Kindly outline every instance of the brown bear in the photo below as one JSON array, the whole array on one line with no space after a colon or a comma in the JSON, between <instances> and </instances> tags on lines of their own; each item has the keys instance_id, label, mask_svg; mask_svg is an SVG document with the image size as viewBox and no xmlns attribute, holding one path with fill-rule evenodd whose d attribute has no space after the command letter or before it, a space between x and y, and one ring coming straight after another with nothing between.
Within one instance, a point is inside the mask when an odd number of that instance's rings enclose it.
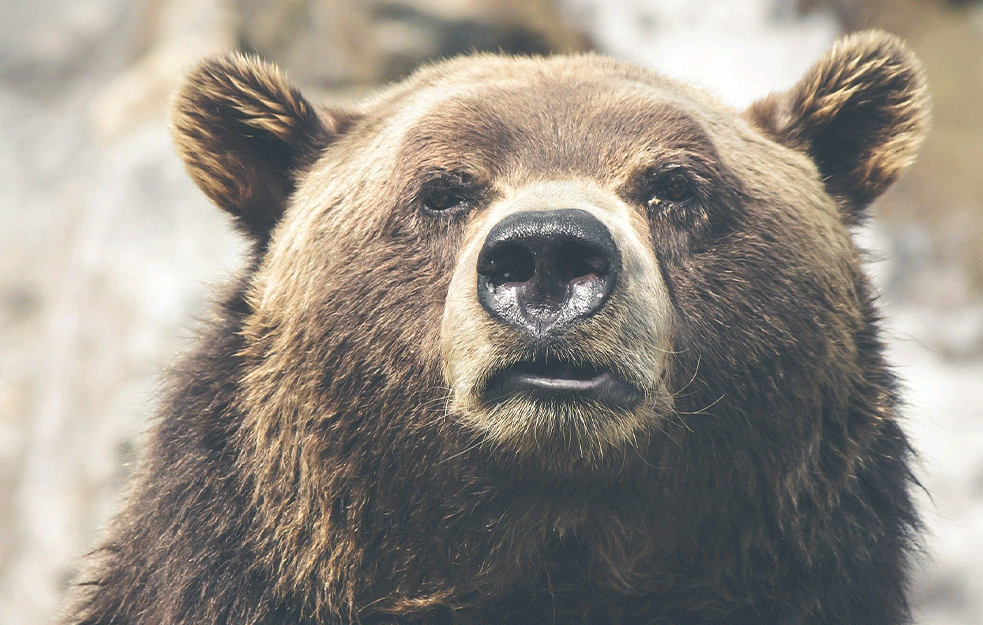
<instances>
[{"instance_id":1,"label":"brown bear","mask_svg":"<svg viewBox=\"0 0 983 625\"><path fill-rule=\"evenodd\" d=\"M207 196L230 213L253 243L250 267L226 296L200 346L170 376L171 387L130 498L92 562L70 622L94 625L427 623L434 624L897 624L909 621L905 570L916 532L909 445L898 424L898 384L884 361L875 302L849 229L912 160L929 123L926 84L919 63L897 38L870 31L841 39L794 87L737 113L705 93L624 62L593 55L547 58L471 56L429 66L355 109L313 106L272 67L240 54L206 61L193 72L175 99L172 132L191 175Z\"/></svg>"}]
</instances>

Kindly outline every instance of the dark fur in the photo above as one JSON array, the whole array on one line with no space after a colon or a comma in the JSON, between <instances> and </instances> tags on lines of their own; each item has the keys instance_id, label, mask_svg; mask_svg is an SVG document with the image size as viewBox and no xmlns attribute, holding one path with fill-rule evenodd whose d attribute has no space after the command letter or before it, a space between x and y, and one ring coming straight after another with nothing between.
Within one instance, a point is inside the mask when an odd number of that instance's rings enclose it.
<instances>
[{"instance_id":1,"label":"dark fur","mask_svg":"<svg viewBox=\"0 0 983 625\"><path fill-rule=\"evenodd\" d=\"M711 129L720 106L686 91L703 110L650 109L650 116L603 116L619 109L586 79L575 89L515 91L449 103L407 138L395 166L380 178L373 157L359 152L410 99L433 84L501 75L508 63L487 57L429 70L381 97L360 114L316 111L269 69L240 58L210 63L196 73L176 102L176 136L191 172L214 201L232 212L258 243L256 263L223 306L199 348L177 369L133 493L93 564L71 622L98 625L205 623L558 623L897 624L907 622L906 569L917 521L908 493L910 448L897 423L897 384L883 360L872 295L843 224L834 235L842 250L829 251L816 241L812 225L790 222L787 206L810 206L835 196L847 224L907 163L870 165L893 128L916 129L894 154L909 161L925 129L924 83L914 59L866 65L847 80L835 71L862 50L901 50L893 38L874 33L842 45L789 94L761 102L747 116L768 138L724 110L734 135ZM462 231L457 220L424 224L414 201L429 173L467 161L479 180L577 174L616 184L628 202L637 191L631 154L643 141L659 159L678 150L694 157L707 182L701 210L651 217L650 234L675 312L669 385L675 410L637 444L596 464L558 469L485 446L443 411L447 394L439 353L440 317ZM876 123L854 127L855 113L820 115L810 104L847 84L874 85L883 98L842 101L874 109ZM291 206L325 211L308 224L313 233L303 259L276 247L288 234L269 230ZM589 57L576 63L673 93L682 88L626 65ZM343 180L344 191L304 196L300 183L325 176ZM542 135L542 119L526 115L537 98L568 134ZM258 283L303 300L304 310L268 304ZM739 170L721 136L739 137L755 161ZM592 120L569 99L600 97ZM831 157L841 133L854 138L840 150L852 168Z\"/></svg>"}]
</instances>

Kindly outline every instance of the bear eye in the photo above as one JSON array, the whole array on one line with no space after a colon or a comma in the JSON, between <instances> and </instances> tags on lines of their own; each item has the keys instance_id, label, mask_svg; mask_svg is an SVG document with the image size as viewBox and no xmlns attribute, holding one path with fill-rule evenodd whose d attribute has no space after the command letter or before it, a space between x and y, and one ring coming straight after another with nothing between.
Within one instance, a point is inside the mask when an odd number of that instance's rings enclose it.
<instances>
[{"instance_id":1,"label":"bear eye","mask_svg":"<svg viewBox=\"0 0 983 625\"><path fill-rule=\"evenodd\" d=\"M651 210L657 209L667 204L680 204L690 199L694 193L692 181L684 174L678 171L671 171L659 175L654 178L646 190L645 197L646 206Z\"/></svg>"},{"instance_id":2,"label":"bear eye","mask_svg":"<svg viewBox=\"0 0 983 625\"><path fill-rule=\"evenodd\" d=\"M420 195L420 204L425 211L435 214L459 214L470 209L476 194L472 177L467 174L460 173L441 177L434 179L423 188Z\"/></svg>"},{"instance_id":3,"label":"bear eye","mask_svg":"<svg viewBox=\"0 0 983 625\"><path fill-rule=\"evenodd\" d=\"M432 191L423 198L423 205L425 209L434 212L445 212L453 209L464 208L467 201L463 193L453 189L438 189Z\"/></svg>"}]
</instances>

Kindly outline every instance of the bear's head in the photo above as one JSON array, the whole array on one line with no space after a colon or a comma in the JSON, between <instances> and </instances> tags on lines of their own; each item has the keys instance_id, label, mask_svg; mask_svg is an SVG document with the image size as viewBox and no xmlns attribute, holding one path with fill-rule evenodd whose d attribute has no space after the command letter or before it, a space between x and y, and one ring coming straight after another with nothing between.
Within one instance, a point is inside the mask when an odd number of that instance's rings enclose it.
<instances>
[{"instance_id":1,"label":"bear's head","mask_svg":"<svg viewBox=\"0 0 983 625\"><path fill-rule=\"evenodd\" d=\"M607 539L606 561L635 561L680 537L717 515L761 519L784 528L784 517L834 507L894 412L893 385L882 359L871 297L848 229L913 160L927 127L927 95L921 67L899 41L881 32L845 37L793 87L738 113L697 90L626 63L591 55L555 58L470 57L429 66L357 108L321 107L310 103L271 66L238 54L206 62L193 73L174 102L173 130L182 156L200 189L229 213L254 244L254 260L245 278L235 377L235 422L228 427L240 468L247 473L267 546L292 562L294 582L367 555L336 535L362 515L446 537L480 517L485 525L463 547L446 539L445 561L475 560L475 571L506 586L541 534L572 532L602 515L625 536ZM664 515L665 536L646 536L618 511L629 507L641 517ZM440 595L424 573L395 596ZM629 589L641 579L621 569L607 583ZM496 570L489 554L510 554Z\"/></svg>"}]
</instances>

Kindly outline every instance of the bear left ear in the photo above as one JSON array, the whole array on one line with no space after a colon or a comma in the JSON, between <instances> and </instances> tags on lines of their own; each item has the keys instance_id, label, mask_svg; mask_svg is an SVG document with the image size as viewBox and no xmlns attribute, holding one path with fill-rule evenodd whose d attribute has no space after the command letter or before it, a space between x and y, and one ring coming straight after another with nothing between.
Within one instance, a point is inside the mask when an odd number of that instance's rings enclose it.
<instances>
[{"instance_id":1,"label":"bear left ear","mask_svg":"<svg viewBox=\"0 0 983 625\"><path fill-rule=\"evenodd\" d=\"M323 149L344 132L358 118L354 113L318 108L308 102L283 76L276 68L255 58L236 53L206 60L193 70L175 96L171 116L172 135L181 157L194 181L211 200L234 216L239 227L261 245L265 245L272 229L281 217L296 186L298 176L315 162Z\"/></svg>"},{"instance_id":2,"label":"bear left ear","mask_svg":"<svg viewBox=\"0 0 983 625\"><path fill-rule=\"evenodd\" d=\"M912 162L928 130L930 105L923 68L917 59L898 38L881 31L866 31L842 38L790 91L771 95L753 104L747 113L752 123L781 144L807 153L815 163L828 190L843 206L848 223L860 222L865 207L889 187Z\"/></svg>"}]
</instances>

